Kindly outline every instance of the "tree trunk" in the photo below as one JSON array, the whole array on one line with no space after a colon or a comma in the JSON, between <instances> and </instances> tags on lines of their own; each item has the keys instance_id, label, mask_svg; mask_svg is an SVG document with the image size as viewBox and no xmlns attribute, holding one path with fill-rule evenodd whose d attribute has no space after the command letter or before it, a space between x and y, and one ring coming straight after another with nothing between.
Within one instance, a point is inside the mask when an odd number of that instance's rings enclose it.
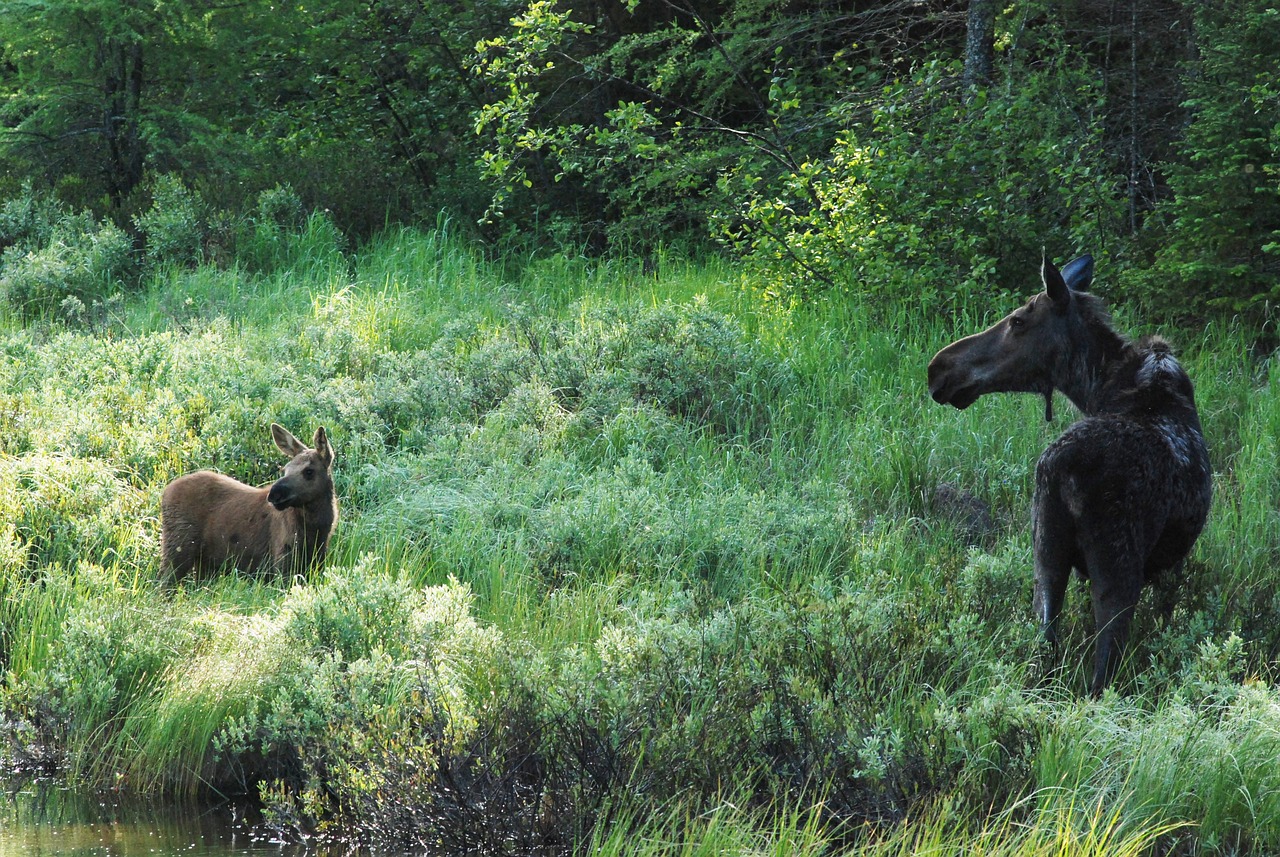
<instances>
[{"instance_id":1,"label":"tree trunk","mask_svg":"<svg viewBox=\"0 0 1280 857\"><path fill-rule=\"evenodd\" d=\"M968 10L964 67L963 75L966 98L970 97L974 90L988 86L992 81L994 70L994 28L996 8L994 0L970 0Z\"/></svg>"},{"instance_id":2,"label":"tree trunk","mask_svg":"<svg viewBox=\"0 0 1280 857\"><path fill-rule=\"evenodd\" d=\"M108 43L104 85L103 124L102 131L106 147L105 182L110 203L115 210L121 209L125 200L142 179L144 156L139 124L144 76L143 48L141 43L136 41L121 45Z\"/></svg>"}]
</instances>

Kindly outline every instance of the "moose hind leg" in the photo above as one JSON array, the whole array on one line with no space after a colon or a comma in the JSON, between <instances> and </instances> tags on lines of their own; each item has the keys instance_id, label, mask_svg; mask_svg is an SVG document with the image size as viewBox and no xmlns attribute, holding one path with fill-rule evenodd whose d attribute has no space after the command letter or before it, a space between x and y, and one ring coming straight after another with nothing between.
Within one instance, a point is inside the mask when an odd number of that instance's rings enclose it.
<instances>
[{"instance_id":1,"label":"moose hind leg","mask_svg":"<svg viewBox=\"0 0 1280 857\"><path fill-rule=\"evenodd\" d=\"M1033 534L1035 570L1033 609L1047 642L1056 647L1058 640L1058 618L1062 610L1072 568L1080 563L1076 546L1074 522L1062 504L1050 501L1047 494L1038 492L1035 499L1033 519Z\"/></svg>"},{"instance_id":2,"label":"moose hind leg","mask_svg":"<svg viewBox=\"0 0 1280 857\"><path fill-rule=\"evenodd\" d=\"M1113 561L1096 565L1091 580L1091 595L1097 632L1094 674L1091 685L1092 696L1099 696L1114 677L1115 671L1122 659L1129 635L1130 624L1141 593L1142 582L1141 569Z\"/></svg>"}]
</instances>

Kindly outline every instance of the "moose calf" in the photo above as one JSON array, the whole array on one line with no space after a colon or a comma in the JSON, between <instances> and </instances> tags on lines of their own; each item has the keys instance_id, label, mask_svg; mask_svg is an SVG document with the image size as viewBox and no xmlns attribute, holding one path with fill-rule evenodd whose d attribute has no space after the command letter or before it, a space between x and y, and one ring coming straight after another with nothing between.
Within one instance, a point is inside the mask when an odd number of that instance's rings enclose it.
<instances>
[{"instance_id":1,"label":"moose calf","mask_svg":"<svg viewBox=\"0 0 1280 857\"><path fill-rule=\"evenodd\" d=\"M339 510L332 479L333 450L322 427L316 430L310 449L287 430L274 422L270 428L277 447L290 458L280 478L269 486L255 488L213 471L198 471L171 481L162 494L161 570L177 579L192 575L200 577L231 565L243 571L269 570L294 574L322 565Z\"/></svg>"}]
</instances>

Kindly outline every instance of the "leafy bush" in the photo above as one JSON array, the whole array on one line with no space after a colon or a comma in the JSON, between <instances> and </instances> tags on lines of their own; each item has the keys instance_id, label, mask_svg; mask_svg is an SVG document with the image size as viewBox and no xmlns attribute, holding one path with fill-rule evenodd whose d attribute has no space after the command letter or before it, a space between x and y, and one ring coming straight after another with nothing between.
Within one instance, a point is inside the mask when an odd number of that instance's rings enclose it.
<instances>
[{"instance_id":1,"label":"leafy bush","mask_svg":"<svg viewBox=\"0 0 1280 857\"><path fill-rule=\"evenodd\" d=\"M8 199L0 207L0 255L13 249L15 253L24 253L45 246L52 236L55 226L63 214L56 200L50 195L36 193L28 180L19 195Z\"/></svg>"},{"instance_id":2,"label":"leafy bush","mask_svg":"<svg viewBox=\"0 0 1280 857\"><path fill-rule=\"evenodd\" d=\"M343 252L346 240L327 211L308 212L301 198L293 188L287 185L278 185L259 193L255 211L249 220L247 236L243 238L237 249L237 256L255 270L269 272L289 269L298 274L322 274L344 265Z\"/></svg>"},{"instance_id":3,"label":"leafy bush","mask_svg":"<svg viewBox=\"0 0 1280 857\"><path fill-rule=\"evenodd\" d=\"M295 784L267 786L263 793L279 825L305 830L358 820L362 835L407 846L434 843L474 849L515 842L530 850L580 840L614 807L656 809L677 798L688 809L711 808L726 783L752 783L744 794L755 803L799 800L807 784L825 783L824 817L835 824L899 817L925 795L969 781L974 800L1007 800L1013 764L1026 779L1037 736L1045 729L1045 708L1023 693L1016 670L962 677L963 668L906 670L886 649L929 614L886 592L878 598L847 587L829 601L755 601L716 606L689 590L671 586L642 595L590 644L571 646L549 661L529 651L511 657L510 644L472 624L467 591L452 584L404 594L415 606L403 653L390 639L354 660L323 646L268 681L262 702L229 724L219 742L225 752L241 752L250 744L296 748ZM291 640L279 651L306 652L313 636L291 619L276 627ZM331 600L332 575L315 597L348 616L356 614ZM938 701L915 705L917 681L931 686ZM964 643L942 641L938 663ZM357 625L382 628L370 615Z\"/></svg>"},{"instance_id":4,"label":"leafy bush","mask_svg":"<svg viewBox=\"0 0 1280 857\"><path fill-rule=\"evenodd\" d=\"M958 96L954 66L928 63L911 76L886 86L866 119L856 112L842 118L846 126L824 159L805 162L776 187L749 175L739 177L750 191L740 211L728 218L725 237L760 270L768 294L788 302L828 290L914 304L983 291L1026 291L1027 272L1037 270L1044 247L1052 256L1107 251L1115 201L1099 150L1101 129L1090 126L1089 99L1080 95L1093 85L1085 71L1062 59L1043 70L1009 68L1008 78L964 103Z\"/></svg>"},{"instance_id":5,"label":"leafy bush","mask_svg":"<svg viewBox=\"0 0 1280 857\"><path fill-rule=\"evenodd\" d=\"M299 231L306 225L306 210L300 197L290 185L277 185L261 192L257 198L256 213L253 222L257 228L270 232L294 233Z\"/></svg>"},{"instance_id":6,"label":"leafy bush","mask_svg":"<svg viewBox=\"0 0 1280 857\"><path fill-rule=\"evenodd\" d=\"M1091 809L1124 793L1128 764L1171 811L1172 824L1208 809L1219 842L1272 845L1268 769L1277 692L1265 682L1276 647L1272 575L1280 405L1273 361L1241 362L1248 334L1215 325L1188 350L1218 471L1214 515L1189 565L1188 601L1163 625L1141 607L1121 695L1082 702L1070 675L1048 674L1030 608L1031 549L1025 514L1035 454L1057 433L1031 400L1005 396L960 415L928 405L918 369L952 330L937 314L868 312L861 302L771 314L730 298L719 266L641 291L605 265L585 280L580 260L552 262L513 285L457 248L400 231L336 276L305 280L289 269L258 276L173 271L164 285L219 306L215 319L146 317L156 295L124 299L138 327L108 336L36 325L0 333L0 731L18 762L41 741L92 784L154 792L258 784L282 827L359 830L418 849L565 851L651 818L713 818L730 793L747 808L810 807L835 846L908 840L938 806L1000 836L1048 817L1042 847L1068 848L1078 824L1118 829ZM158 496L167 479L194 467L214 467L251 483L271 479L281 462L264 429L272 418L305 432L324 422L337 445L343 515L327 570L308 581L236 578L161 589L155 575ZM934 489L956 484L960 500L990 500L1003 525L967 540ZM1093 628L1087 598L1072 595L1063 622L1068 646L1084 650ZM1166 819L1122 798L1127 816L1163 833ZM1187 758L1223 759L1232 751L1242 764L1217 776ZM1087 796L1087 810L1053 804L1057 790Z\"/></svg>"},{"instance_id":7,"label":"leafy bush","mask_svg":"<svg viewBox=\"0 0 1280 857\"><path fill-rule=\"evenodd\" d=\"M258 634L245 636L228 648L211 651L210 675L224 674L237 687L198 689L243 700L243 710L226 721L214 745L227 759L260 750L292 762L281 769L249 772L253 775L290 779L291 791L316 809L333 812L319 791L307 796L308 787L354 801L379 784L375 772L357 768L424 705L444 717L438 733L450 753L475 731L477 714L473 677L485 675L500 656L500 636L476 623L471 614L472 593L457 583L418 590L402 575L392 575L371 556L351 567L328 569L322 582L312 587L295 587L283 602L280 617ZM239 661L259 665L237 676L220 671L216 665Z\"/></svg>"},{"instance_id":8,"label":"leafy bush","mask_svg":"<svg viewBox=\"0 0 1280 857\"><path fill-rule=\"evenodd\" d=\"M163 682L169 664L192 644L191 628L178 617L172 617L162 600L138 597L134 579L120 571L84 562L74 566L47 566L27 585L39 588L43 609L41 632L49 636L46 656L39 662L28 662L23 684L5 695L6 706L19 711L34 727L34 741L67 750L71 776L90 782L105 780L121 756L117 739L129 709Z\"/></svg>"},{"instance_id":9,"label":"leafy bush","mask_svg":"<svg viewBox=\"0 0 1280 857\"><path fill-rule=\"evenodd\" d=\"M82 302L105 299L125 286L135 267L133 242L128 234L108 221L99 223L90 213L60 216L44 245L30 249L15 245L5 251L0 272L0 297L21 314L28 317L48 312L70 297Z\"/></svg>"},{"instance_id":10,"label":"leafy bush","mask_svg":"<svg viewBox=\"0 0 1280 857\"><path fill-rule=\"evenodd\" d=\"M153 188L151 209L135 218L135 224L146 240L144 260L152 268L171 266L186 267L197 263L202 259L205 231L203 205L198 195L187 187L176 175L163 175L156 180Z\"/></svg>"}]
</instances>

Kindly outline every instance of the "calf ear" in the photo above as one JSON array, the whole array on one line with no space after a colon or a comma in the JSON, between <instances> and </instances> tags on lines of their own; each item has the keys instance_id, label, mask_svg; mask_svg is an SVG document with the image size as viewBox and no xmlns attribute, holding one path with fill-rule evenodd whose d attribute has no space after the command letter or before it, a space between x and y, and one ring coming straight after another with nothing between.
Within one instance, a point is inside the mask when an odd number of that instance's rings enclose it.
<instances>
[{"instance_id":1,"label":"calf ear","mask_svg":"<svg viewBox=\"0 0 1280 857\"><path fill-rule=\"evenodd\" d=\"M312 446L326 463L326 465L331 464L334 458L334 452L328 440L325 428L322 426L317 429L314 436Z\"/></svg>"},{"instance_id":2,"label":"calf ear","mask_svg":"<svg viewBox=\"0 0 1280 857\"><path fill-rule=\"evenodd\" d=\"M1062 311L1070 305L1071 299L1070 289L1059 271L1046 256L1042 263L1042 278L1046 292L1053 303L1055 309Z\"/></svg>"},{"instance_id":3,"label":"calf ear","mask_svg":"<svg viewBox=\"0 0 1280 857\"><path fill-rule=\"evenodd\" d=\"M280 451L292 458L306 451L306 446L287 430L278 424L272 423L270 428L273 439Z\"/></svg>"},{"instance_id":4,"label":"calf ear","mask_svg":"<svg viewBox=\"0 0 1280 857\"><path fill-rule=\"evenodd\" d=\"M1094 269L1094 261L1092 255L1084 255L1064 265L1061 274L1068 287L1074 291L1087 291L1091 285Z\"/></svg>"}]
</instances>

